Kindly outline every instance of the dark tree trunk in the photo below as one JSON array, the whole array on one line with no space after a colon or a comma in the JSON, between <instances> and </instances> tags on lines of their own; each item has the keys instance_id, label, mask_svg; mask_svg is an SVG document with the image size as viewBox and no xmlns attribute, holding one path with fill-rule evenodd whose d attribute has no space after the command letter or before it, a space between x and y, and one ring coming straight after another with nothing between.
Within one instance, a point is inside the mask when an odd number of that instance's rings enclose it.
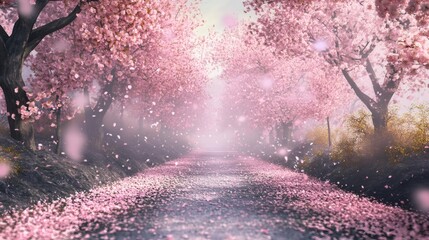
<instances>
[{"instance_id":1,"label":"dark tree trunk","mask_svg":"<svg viewBox=\"0 0 429 240\"><path fill-rule=\"evenodd\" d=\"M372 117L371 115L374 128L374 133L377 135L381 134L383 135L387 132L388 114L388 106L384 104L378 104L379 106L375 109L371 111Z\"/></svg>"},{"instance_id":2,"label":"dark tree trunk","mask_svg":"<svg viewBox=\"0 0 429 240\"><path fill-rule=\"evenodd\" d=\"M278 125L277 125L275 129L276 135L276 141L278 144L282 144L283 142L284 136L283 127L282 129L282 124Z\"/></svg>"},{"instance_id":3,"label":"dark tree trunk","mask_svg":"<svg viewBox=\"0 0 429 240\"><path fill-rule=\"evenodd\" d=\"M101 149L103 143L104 137L104 132L102 127L104 118L107 111L111 105L112 101L111 99L107 99L104 97L100 97L97 102L96 106L93 108L89 108L85 110L85 122L88 146L95 149Z\"/></svg>"},{"instance_id":4,"label":"dark tree trunk","mask_svg":"<svg viewBox=\"0 0 429 240\"><path fill-rule=\"evenodd\" d=\"M376 74L369 60L367 60L366 66L366 70L368 74L371 81L375 96L375 99L372 99L359 88L354 80L346 69L343 69L342 72L347 81L354 91L358 97L365 105L369 109L372 114L372 119L374 127L374 134L384 133L387 131L388 111L389 102L390 102L394 94L397 90L402 79L397 79L395 76L398 72L394 65L388 65L388 73L386 76L384 83L380 85L376 76Z\"/></svg>"},{"instance_id":5,"label":"dark tree trunk","mask_svg":"<svg viewBox=\"0 0 429 240\"><path fill-rule=\"evenodd\" d=\"M372 138L371 147L373 148L372 153L375 159L386 161L389 159L388 154L388 149L392 141L391 135L388 132L387 124L388 122L388 108L387 104L379 103L375 109L371 111L372 115L372 120L374 127L374 134Z\"/></svg>"},{"instance_id":6,"label":"dark tree trunk","mask_svg":"<svg viewBox=\"0 0 429 240\"><path fill-rule=\"evenodd\" d=\"M282 140L284 144L288 144L292 137L292 128L293 124L292 121L288 121L290 122L284 123L282 124L283 132L283 138Z\"/></svg>"},{"instance_id":7,"label":"dark tree trunk","mask_svg":"<svg viewBox=\"0 0 429 240\"><path fill-rule=\"evenodd\" d=\"M375 97L374 99L370 97L361 90L349 73L347 69L342 69L342 72L347 81L361 101L362 101L372 114L372 120L374 128L374 132L371 144L373 154L374 154L375 159L379 159L385 161L388 159L387 149L392 141L391 135L388 132L387 126L388 120L388 106L394 94L398 89L401 79L396 76L401 73L402 69L397 69L394 65L389 63L386 67L387 69L387 73L384 78L384 81L381 85L375 71L369 59L367 58L369 53L376 47L371 45L370 52L364 56L366 59L366 64L365 68L371 81Z\"/></svg>"},{"instance_id":8,"label":"dark tree trunk","mask_svg":"<svg viewBox=\"0 0 429 240\"><path fill-rule=\"evenodd\" d=\"M102 127L104 118L108 110L112 104L114 99L113 94L113 89L117 79L113 71L112 71L114 78L109 84L107 84L101 92L102 93L97 102L95 106L92 109L88 100L88 104L85 108L85 121L87 137L89 147L97 149L101 149L104 137L104 133ZM85 89L85 94L89 100L88 91Z\"/></svg>"},{"instance_id":9,"label":"dark tree trunk","mask_svg":"<svg viewBox=\"0 0 429 240\"><path fill-rule=\"evenodd\" d=\"M275 142L276 137L275 136L275 129L272 129L269 133L269 142L270 144L274 144Z\"/></svg>"},{"instance_id":10,"label":"dark tree trunk","mask_svg":"<svg viewBox=\"0 0 429 240\"><path fill-rule=\"evenodd\" d=\"M105 114L103 113L104 114L99 114L95 115L91 114L91 116L86 118L86 127L87 139L89 147L97 149L101 149L103 141L104 133L102 128L103 120Z\"/></svg>"},{"instance_id":11,"label":"dark tree trunk","mask_svg":"<svg viewBox=\"0 0 429 240\"><path fill-rule=\"evenodd\" d=\"M10 134L12 138L22 142L31 149L35 149L34 132L33 127L30 121L22 119L22 116L19 110L23 108L28 109L29 99L27 94L24 88L25 84L22 78L22 69L23 63L28 56L43 39L46 36L69 25L77 16L81 9L81 5L84 1L80 1L70 14L64 17L53 21L35 29L33 28L40 14L49 2L49 0L37 0L32 7L32 13L26 15L18 14L18 19L15 23L11 34L9 35L0 24L0 85L4 94L6 102L7 110L9 114L8 121L10 129Z\"/></svg>"},{"instance_id":12,"label":"dark tree trunk","mask_svg":"<svg viewBox=\"0 0 429 240\"><path fill-rule=\"evenodd\" d=\"M22 142L31 149L35 150L34 131L31 122L22 119L22 116L20 112L21 107L26 108L27 110L29 101L26 91L23 89L25 85L22 76L22 68L26 52L26 46L31 33L35 20L31 19L20 19L14 24L13 32L10 38L6 33L2 33L0 51L2 56L1 60L0 79L0 84L4 94L6 102L7 111L9 114L8 120L11 138Z\"/></svg>"},{"instance_id":13,"label":"dark tree trunk","mask_svg":"<svg viewBox=\"0 0 429 240\"><path fill-rule=\"evenodd\" d=\"M24 143L29 148L34 150L36 149L34 136L34 132L32 124L29 120L24 120L19 110L23 107L28 108L29 100L26 92L23 88L24 86L24 82L22 78L22 59L1 59L6 62L1 70L1 74L0 85L3 91L5 98L7 110L9 114L8 119L10 134L12 138Z\"/></svg>"},{"instance_id":14,"label":"dark tree trunk","mask_svg":"<svg viewBox=\"0 0 429 240\"><path fill-rule=\"evenodd\" d=\"M120 110L120 119L123 123L124 117L124 107L121 103Z\"/></svg>"}]
</instances>

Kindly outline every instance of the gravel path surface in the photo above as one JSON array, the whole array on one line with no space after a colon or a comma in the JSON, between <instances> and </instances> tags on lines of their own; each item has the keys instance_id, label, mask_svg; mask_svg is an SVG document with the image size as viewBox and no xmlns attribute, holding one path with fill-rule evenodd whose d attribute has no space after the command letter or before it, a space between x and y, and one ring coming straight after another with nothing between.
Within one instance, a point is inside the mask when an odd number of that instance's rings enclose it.
<instances>
[{"instance_id":1,"label":"gravel path surface","mask_svg":"<svg viewBox=\"0 0 429 240\"><path fill-rule=\"evenodd\" d=\"M0 239L194 239L327 239L331 238L352 239L395 239L429 239L429 216L405 211L401 209L383 205L340 190L331 185L254 158L221 154L196 154L147 170L136 176L99 188L87 193L78 193L66 199L60 199L52 203L42 203L23 211L15 211L0 218Z\"/></svg>"}]
</instances>

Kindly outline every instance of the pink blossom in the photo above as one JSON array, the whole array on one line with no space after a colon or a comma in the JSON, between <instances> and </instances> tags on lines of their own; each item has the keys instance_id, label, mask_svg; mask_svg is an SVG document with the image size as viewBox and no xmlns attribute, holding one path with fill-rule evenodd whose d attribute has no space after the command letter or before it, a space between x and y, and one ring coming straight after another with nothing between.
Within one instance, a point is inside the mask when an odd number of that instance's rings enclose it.
<instances>
[{"instance_id":1,"label":"pink blossom","mask_svg":"<svg viewBox=\"0 0 429 240\"><path fill-rule=\"evenodd\" d=\"M83 157L83 153L85 149L86 145L86 138L85 134L82 133L80 129L73 125L69 127L65 130L64 137L64 148L65 152L69 158L75 161L81 161Z\"/></svg>"},{"instance_id":2,"label":"pink blossom","mask_svg":"<svg viewBox=\"0 0 429 240\"><path fill-rule=\"evenodd\" d=\"M416 190L415 189L414 196L415 200L419 209L426 212L429 212L429 189L425 188L421 188Z\"/></svg>"},{"instance_id":3,"label":"pink blossom","mask_svg":"<svg viewBox=\"0 0 429 240\"><path fill-rule=\"evenodd\" d=\"M2 179L8 177L11 171L11 167L9 163L1 162L0 163L0 179Z\"/></svg>"}]
</instances>

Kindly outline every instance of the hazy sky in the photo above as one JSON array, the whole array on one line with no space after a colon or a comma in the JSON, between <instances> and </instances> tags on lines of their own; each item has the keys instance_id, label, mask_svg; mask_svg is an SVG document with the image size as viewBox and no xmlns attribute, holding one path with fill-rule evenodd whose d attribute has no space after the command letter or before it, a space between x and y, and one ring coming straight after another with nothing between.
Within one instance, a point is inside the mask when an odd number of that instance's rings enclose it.
<instances>
[{"instance_id":1,"label":"hazy sky","mask_svg":"<svg viewBox=\"0 0 429 240\"><path fill-rule=\"evenodd\" d=\"M203 17L205 21L205 25L197 30L198 34L205 34L210 28L214 27L215 30L220 31L224 29L225 25L233 21L239 21L245 19L247 16L244 11L242 0L202 0L201 5L201 10Z\"/></svg>"},{"instance_id":2,"label":"hazy sky","mask_svg":"<svg viewBox=\"0 0 429 240\"><path fill-rule=\"evenodd\" d=\"M196 149L215 150L221 149L225 150L230 143L232 133L223 131L220 133L218 124L222 116L219 116L221 101L225 84L222 80L217 77L218 71L214 71L213 73L209 73L210 81L207 86L207 90L211 97L206 106L206 113L205 120L200 128L201 130L194 136L192 140ZM226 26L236 23L247 18L247 13L245 15L242 0L202 0L200 8L203 19L205 23L203 26L197 29L196 33L201 36L205 35L212 29L218 32L222 32Z\"/></svg>"}]
</instances>

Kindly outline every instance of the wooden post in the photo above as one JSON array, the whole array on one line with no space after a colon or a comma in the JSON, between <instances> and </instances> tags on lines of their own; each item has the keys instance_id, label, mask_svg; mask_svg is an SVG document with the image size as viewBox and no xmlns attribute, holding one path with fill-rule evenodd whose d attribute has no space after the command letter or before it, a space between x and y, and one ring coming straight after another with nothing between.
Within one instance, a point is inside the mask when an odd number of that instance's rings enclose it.
<instances>
[{"instance_id":1,"label":"wooden post","mask_svg":"<svg viewBox=\"0 0 429 240\"><path fill-rule=\"evenodd\" d=\"M327 120L328 134L328 141L329 147L330 149L332 145L331 136L330 121L328 116L326 119Z\"/></svg>"}]
</instances>

